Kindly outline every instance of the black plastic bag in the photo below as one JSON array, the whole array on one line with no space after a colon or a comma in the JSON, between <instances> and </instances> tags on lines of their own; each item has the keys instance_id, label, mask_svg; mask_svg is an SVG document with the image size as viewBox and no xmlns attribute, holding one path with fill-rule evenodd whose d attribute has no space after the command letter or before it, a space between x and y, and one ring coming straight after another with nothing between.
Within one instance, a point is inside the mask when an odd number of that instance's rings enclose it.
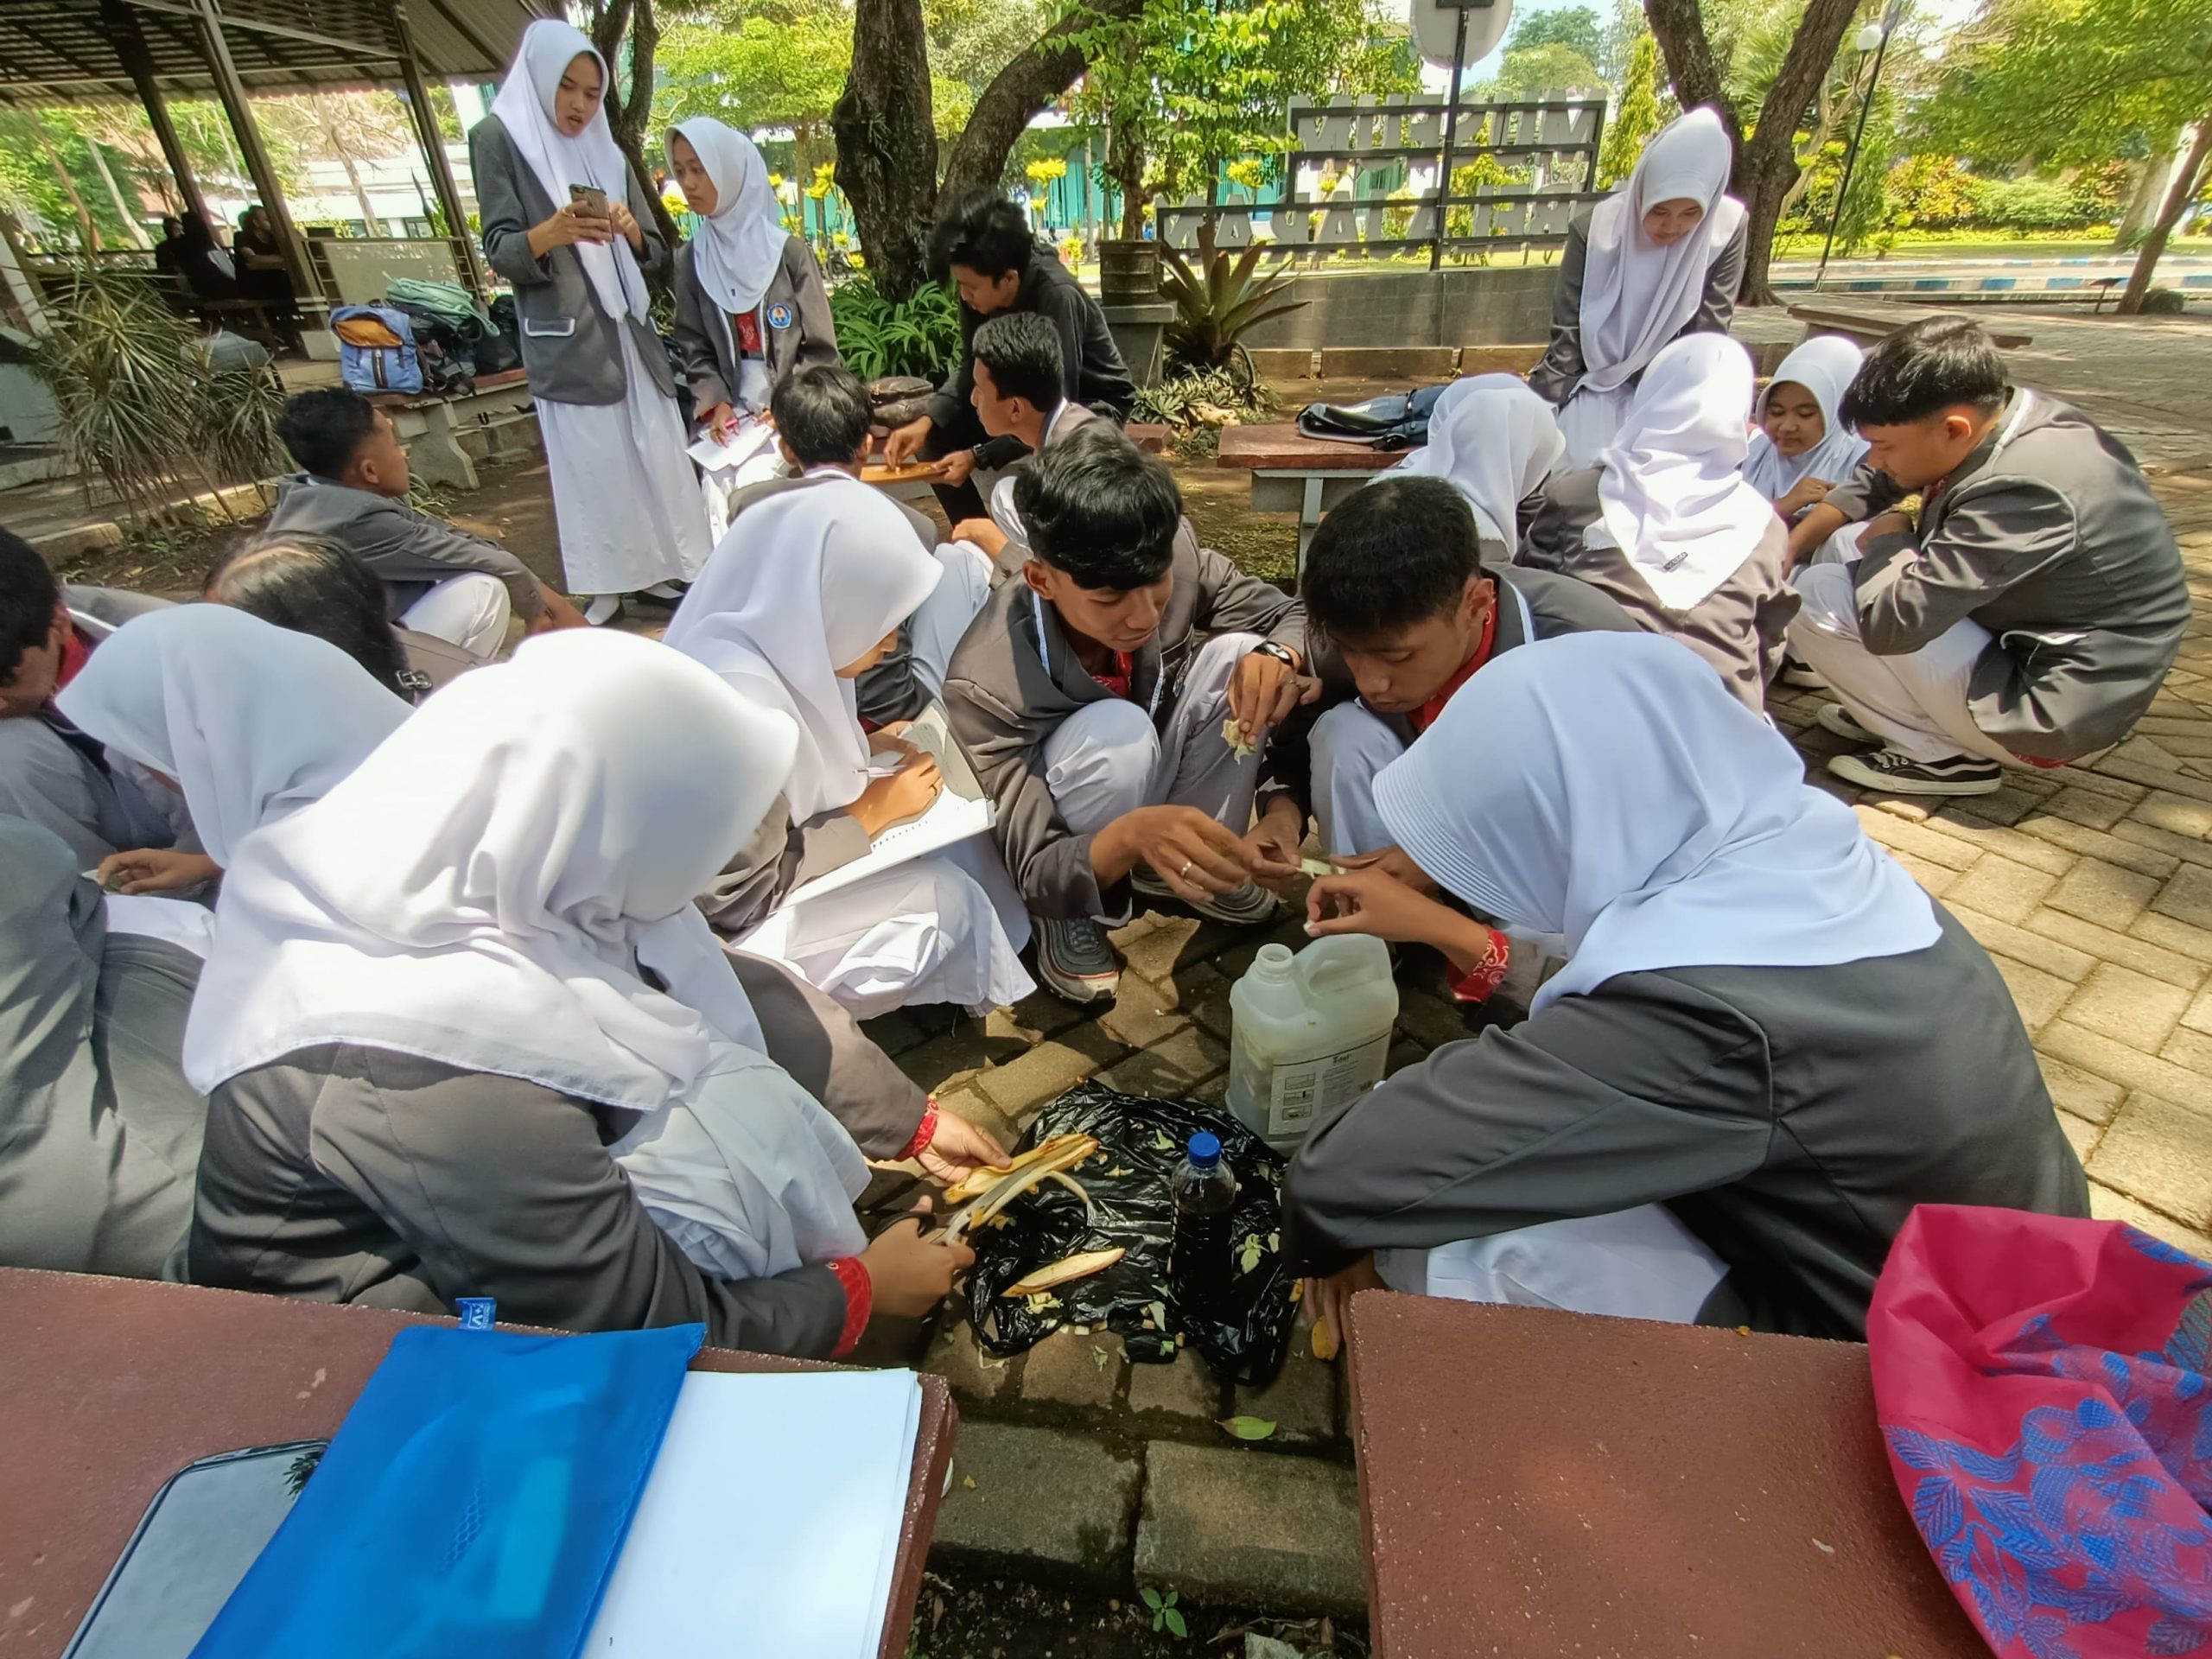
<instances>
[{"instance_id":1,"label":"black plastic bag","mask_svg":"<svg viewBox=\"0 0 2212 1659\"><path fill-rule=\"evenodd\" d=\"M1431 385L1408 393L1379 396L1355 404L1341 405L1316 403L1303 409L1297 423L1301 435L1313 438L1366 445L1386 452L1424 446L1427 442L1431 412L1445 387Z\"/></svg>"},{"instance_id":2,"label":"black plastic bag","mask_svg":"<svg viewBox=\"0 0 2212 1659\"><path fill-rule=\"evenodd\" d=\"M1178 1100L1130 1096L1085 1083L1045 1108L1019 1145L1023 1151L1061 1134L1095 1135L1103 1153L1067 1173L1089 1192L1096 1213L1089 1221L1077 1195L1048 1180L1002 1211L1005 1226L988 1225L971 1239L977 1258L966 1280L970 1317L982 1345L1000 1355L1019 1354L1065 1325L1104 1325L1121 1337L1132 1360L1164 1363L1174 1357L1179 1332L1224 1378L1261 1386L1272 1380L1287 1356L1297 1309L1291 1298L1297 1281L1279 1249L1282 1159L1224 1109ZM1239 1190L1231 1230L1230 1280L1222 1320L1191 1318L1175 1306L1168 1280L1173 1216L1169 1185L1192 1134L1202 1129L1217 1135ZM1073 1254L1116 1247L1128 1252L1113 1268L1029 1299L1007 1299L1001 1292L1030 1274Z\"/></svg>"}]
</instances>

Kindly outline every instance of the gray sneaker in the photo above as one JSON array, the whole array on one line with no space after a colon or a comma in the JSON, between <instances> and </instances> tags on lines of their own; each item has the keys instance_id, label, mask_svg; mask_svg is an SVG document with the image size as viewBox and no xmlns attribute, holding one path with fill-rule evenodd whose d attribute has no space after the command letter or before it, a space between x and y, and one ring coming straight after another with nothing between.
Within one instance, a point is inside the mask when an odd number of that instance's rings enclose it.
<instances>
[{"instance_id":1,"label":"gray sneaker","mask_svg":"<svg viewBox=\"0 0 2212 1659\"><path fill-rule=\"evenodd\" d=\"M1202 916L1235 925L1254 925L1271 920L1276 912L1276 895L1250 881L1229 893L1211 896L1202 901L1189 899L1177 893L1148 867L1139 865L1130 874L1132 887L1148 897L1169 899Z\"/></svg>"},{"instance_id":2,"label":"gray sneaker","mask_svg":"<svg viewBox=\"0 0 2212 1659\"><path fill-rule=\"evenodd\" d=\"M1121 968L1105 930L1089 918L1037 918L1035 963L1039 975L1053 992L1071 1003L1084 1004L1111 1000L1118 992Z\"/></svg>"}]
</instances>

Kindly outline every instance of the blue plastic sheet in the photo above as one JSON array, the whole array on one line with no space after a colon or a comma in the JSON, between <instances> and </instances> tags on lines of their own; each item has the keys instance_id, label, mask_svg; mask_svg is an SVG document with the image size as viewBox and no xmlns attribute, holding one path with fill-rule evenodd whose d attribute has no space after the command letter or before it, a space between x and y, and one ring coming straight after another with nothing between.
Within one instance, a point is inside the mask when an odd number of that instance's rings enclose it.
<instances>
[{"instance_id":1,"label":"blue plastic sheet","mask_svg":"<svg viewBox=\"0 0 2212 1659\"><path fill-rule=\"evenodd\" d=\"M553 1338L424 1327L403 1331L364 1389L295 1508L194 1650L194 1659L563 1659L578 1652L611 1572L704 1327L697 1324L645 1332Z\"/></svg>"}]
</instances>

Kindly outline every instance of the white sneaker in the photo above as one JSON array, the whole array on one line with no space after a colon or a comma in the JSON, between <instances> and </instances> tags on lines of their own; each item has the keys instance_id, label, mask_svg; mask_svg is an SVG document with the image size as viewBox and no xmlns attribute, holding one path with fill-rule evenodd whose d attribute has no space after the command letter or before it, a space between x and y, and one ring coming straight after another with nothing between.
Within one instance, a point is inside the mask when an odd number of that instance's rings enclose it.
<instances>
[{"instance_id":1,"label":"white sneaker","mask_svg":"<svg viewBox=\"0 0 2212 1659\"><path fill-rule=\"evenodd\" d=\"M602 594L593 597L584 613L586 622L592 626L602 626L612 621L620 613L622 602L620 594Z\"/></svg>"}]
</instances>

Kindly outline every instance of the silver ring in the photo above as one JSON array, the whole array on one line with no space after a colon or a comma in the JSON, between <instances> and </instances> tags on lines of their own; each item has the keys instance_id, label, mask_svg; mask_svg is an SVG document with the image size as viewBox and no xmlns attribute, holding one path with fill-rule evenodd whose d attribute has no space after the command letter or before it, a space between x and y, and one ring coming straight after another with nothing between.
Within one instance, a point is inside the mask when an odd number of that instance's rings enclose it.
<instances>
[{"instance_id":1,"label":"silver ring","mask_svg":"<svg viewBox=\"0 0 2212 1659\"><path fill-rule=\"evenodd\" d=\"M1187 858L1178 872L1179 879L1187 877L1194 861Z\"/></svg>"}]
</instances>

